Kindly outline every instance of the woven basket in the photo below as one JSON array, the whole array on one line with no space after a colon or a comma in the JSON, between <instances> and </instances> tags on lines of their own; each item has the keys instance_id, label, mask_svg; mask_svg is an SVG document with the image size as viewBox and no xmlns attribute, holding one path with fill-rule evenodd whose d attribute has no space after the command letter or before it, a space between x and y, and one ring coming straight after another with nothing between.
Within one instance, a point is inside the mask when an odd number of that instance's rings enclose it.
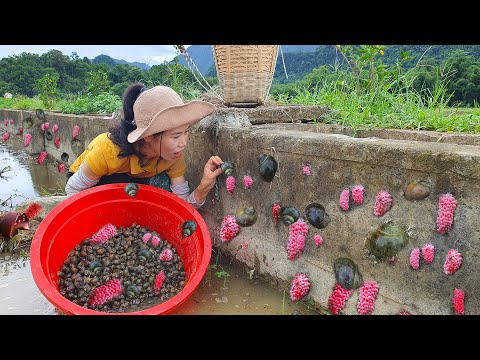
<instances>
[{"instance_id":1,"label":"woven basket","mask_svg":"<svg viewBox=\"0 0 480 360\"><path fill-rule=\"evenodd\" d=\"M273 78L277 57L278 49L278 45L212 45L216 69L223 100L225 105L236 107L251 107L264 104L269 92Z\"/></svg>"}]
</instances>

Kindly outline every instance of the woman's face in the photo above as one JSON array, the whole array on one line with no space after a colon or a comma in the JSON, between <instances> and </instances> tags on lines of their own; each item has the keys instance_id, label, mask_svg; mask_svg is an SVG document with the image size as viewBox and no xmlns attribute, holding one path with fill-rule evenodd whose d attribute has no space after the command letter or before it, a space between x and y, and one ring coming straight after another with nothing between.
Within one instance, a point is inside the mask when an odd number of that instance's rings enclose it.
<instances>
[{"instance_id":1,"label":"woman's face","mask_svg":"<svg viewBox=\"0 0 480 360\"><path fill-rule=\"evenodd\" d=\"M160 146L156 147L160 149L160 155L163 159L168 160L174 160L179 158L186 147L188 142L189 128L190 124L185 125L181 126L165 131L158 139Z\"/></svg>"}]
</instances>

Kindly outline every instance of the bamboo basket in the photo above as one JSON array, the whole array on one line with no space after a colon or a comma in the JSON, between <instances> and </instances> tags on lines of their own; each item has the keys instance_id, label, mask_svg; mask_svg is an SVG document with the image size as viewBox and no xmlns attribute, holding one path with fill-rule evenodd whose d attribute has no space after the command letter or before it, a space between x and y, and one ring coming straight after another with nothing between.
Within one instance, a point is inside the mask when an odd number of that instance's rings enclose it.
<instances>
[{"instance_id":1,"label":"bamboo basket","mask_svg":"<svg viewBox=\"0 0 480 360\"><path fill-rule=\"evenodd\" d=\"M278 51L278 45L212 45L217 75L222 96L225 105L235 107L252 107L264 104L270 90L274 74Z\"/></svg>"}]
</instances>

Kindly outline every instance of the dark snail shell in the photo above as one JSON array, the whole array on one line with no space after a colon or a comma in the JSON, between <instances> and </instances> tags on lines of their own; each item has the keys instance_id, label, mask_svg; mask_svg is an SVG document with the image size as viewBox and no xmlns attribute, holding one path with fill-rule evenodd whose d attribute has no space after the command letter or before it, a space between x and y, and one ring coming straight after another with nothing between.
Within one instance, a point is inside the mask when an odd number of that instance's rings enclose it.
<instances>
[{"instance_id":1,"label":"dark snail shell","mask_svg":"<svg viewBox=\"0 0 480 360\"><path fill-rule=\"evenodd\" d=\"M149 251L147 249L143 248L139 250L137 254L137 258L141 261L145 261L149 259L150 259L151 255Z\"/></svg>"},{"instance_id":2,"label":"dark snail shell","mask_svg":"<svg viewBox=\"0 0 480 360\"><path fill-rule=\"evenodd\" d=\"M62 162L67 163L68 163L69 157L69 156L65 151L63 154L62 152L61 158Z\"/></svg>"},{"instance_id":3,"label":"dark snail shell","mask_svg":"<svg viewBox=\"0 0 480 360\"><path fill-rule=\"evenodd\" d=\"M95 274L101 274L103 271L103 266L101 262L97 260L93 260L89 265L89 269Z\"/></svg>"},{"instance_id":4,"label":"dark snail shell","mask_svg":"<svg viewBox=\"0 0 480 360\"><path fill-rule=\"evenodd\" d=\"M239 226L246 227L253 225L256 222L257 218L257 214L254 208L252 207L245 207L237 210L235 214L235 218L236 222Z\"/></svg>"},{"instance_id":5,"label":"dark snail shell","mask_svg":"<svg viewBox=\"0 0 480 360\"><path fill-rule=\"evenodd\" d=\"M47 140L51 141L53 138L53 134L49 131L48 130L45 132L45 136Z\"/></svg>"},{"instance_id":6,"label":"dark snail shell","mask_svg":"<svg viewBox=\"0 0 480 360\"><path fill-rule=\"evenodd\" d=\"M139 288L134 284L131 284L126 287L125 292L126 297L131 299L132 298L136 297L140 292Z\"/></svg>"},{"instance_id":7,"label":"dark snail shell","mask_svg":"<svg viewBox=\"0 0 480 360\"><path fill-rule=\"evenodd\" d=\"M127 195L131 197L135 197L137 194L139 188L138 184L134 183L129 183L125 185L124 190Z\"/></svg>"},{"instance_id":8,"label":"dark snail shell","mask_svg":"<svg viewBox=\"0 0 480 360\"><path fill-rule=\"evenodd\" d=\"M188 220L182 223L182 233L183 237L186 237L190 235L195 231L197 226L195 222L192 220Z\"/></svg>"},{"instance_id":9,"label":"dark snail shell","mask_svg":"<svg viewBox=\"0 0 480 360\"><path fill-rule=\"evenodd\" d=\"M258 161L259 161L259 173L262 179L268 182L272 181L275 175L278 168L278 166L277 162L272 156L264 154L261 154Z\"/></svg>"},{"instance_id":10,"label":"dark snail shell","mask_svg":"<svg viewBox=\"0 0 480 360\"><path fill-rule=\"evenodd\" d=\"M334 268L335 278L339 284L346 289L350 290L359 288L363 283L363 278L357 266L351 259L343 257L344 258L337 258L334 262Z\"/></svg>"},{"instance_id":11,"label":"dark snail shell","mask_svg":"<svg viewBox=\"0 0 480 360\"><path fill-rule=\"evenodd\" d=\"M390 258L397 254L408 242L408 235L402 227L393 223L385 223L379 228L368 235L365 240L365 245L372 254L379 258Z\"/></svg>"},{"instance_id":12,"label":"dark snail shell","mask_svg":"<svg viewBox=\"0 0 480 360\"><path fill-rule=\"evenodd\" d=\"M316 203L311 203L305 208L306 217L310 224L315 227L319 229L323 229L329 224L330 218L323 205Z\"/></svg>"},{"instance_id":13,"label":"dark snail shell","mask_svg":"<svg viewBox=\"0 0 480 360\"><path fill-rule=\"evenodd\" d=\"M299 219L300 215L299 211L295 208L290 206L286 207L281 207L279 211L279 216L282 222L287 226L291 225L297 221Z\"/></svg>"},{"instance_id":14,"label":"dark snail shell","mask_svg":"<svg viewBox=\"0 0 480 360\"><path fill-rule=\"evenodd\" d=\"M234 164L232 162L226 161L227 162L223 162L220 167L224 175L230 176L233 172L234 168Z\"/></svg>"},{"instance_id":15,"label":"dark snail shell","mask_svg":"<svg viewBox=\"0 0 480 360\"><path fill-rule=\"evenodd\" d=\"M35 111L36 115L39 120L44 121L45 119L45 114L43 110L41 109L36 109Z\"/></svg>"}]
</instances>

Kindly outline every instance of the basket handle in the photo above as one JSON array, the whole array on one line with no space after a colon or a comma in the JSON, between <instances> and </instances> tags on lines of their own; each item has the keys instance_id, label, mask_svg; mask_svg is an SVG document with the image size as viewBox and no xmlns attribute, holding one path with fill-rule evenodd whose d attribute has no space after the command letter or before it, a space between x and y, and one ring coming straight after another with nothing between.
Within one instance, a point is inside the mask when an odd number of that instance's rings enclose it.
<instances>
[{"instance_id":1,"label":"basket handle","mask_svg":"<svg viewBox=\"0 0 480 360\"><path fill-rule=\"evenodd\" d=\"M183 56L188 66L198 83L202 86L204 90L213 95L221 101L224 102L223 98L217 93L215 91L211 86L206 80L198 69L197 67L183 45L175 45L175 46L180 52ZM203 81L207 84L208 88L208 90L204 85L197 77L196 72L199 74Z\"/></svg>"}]
</instances>

